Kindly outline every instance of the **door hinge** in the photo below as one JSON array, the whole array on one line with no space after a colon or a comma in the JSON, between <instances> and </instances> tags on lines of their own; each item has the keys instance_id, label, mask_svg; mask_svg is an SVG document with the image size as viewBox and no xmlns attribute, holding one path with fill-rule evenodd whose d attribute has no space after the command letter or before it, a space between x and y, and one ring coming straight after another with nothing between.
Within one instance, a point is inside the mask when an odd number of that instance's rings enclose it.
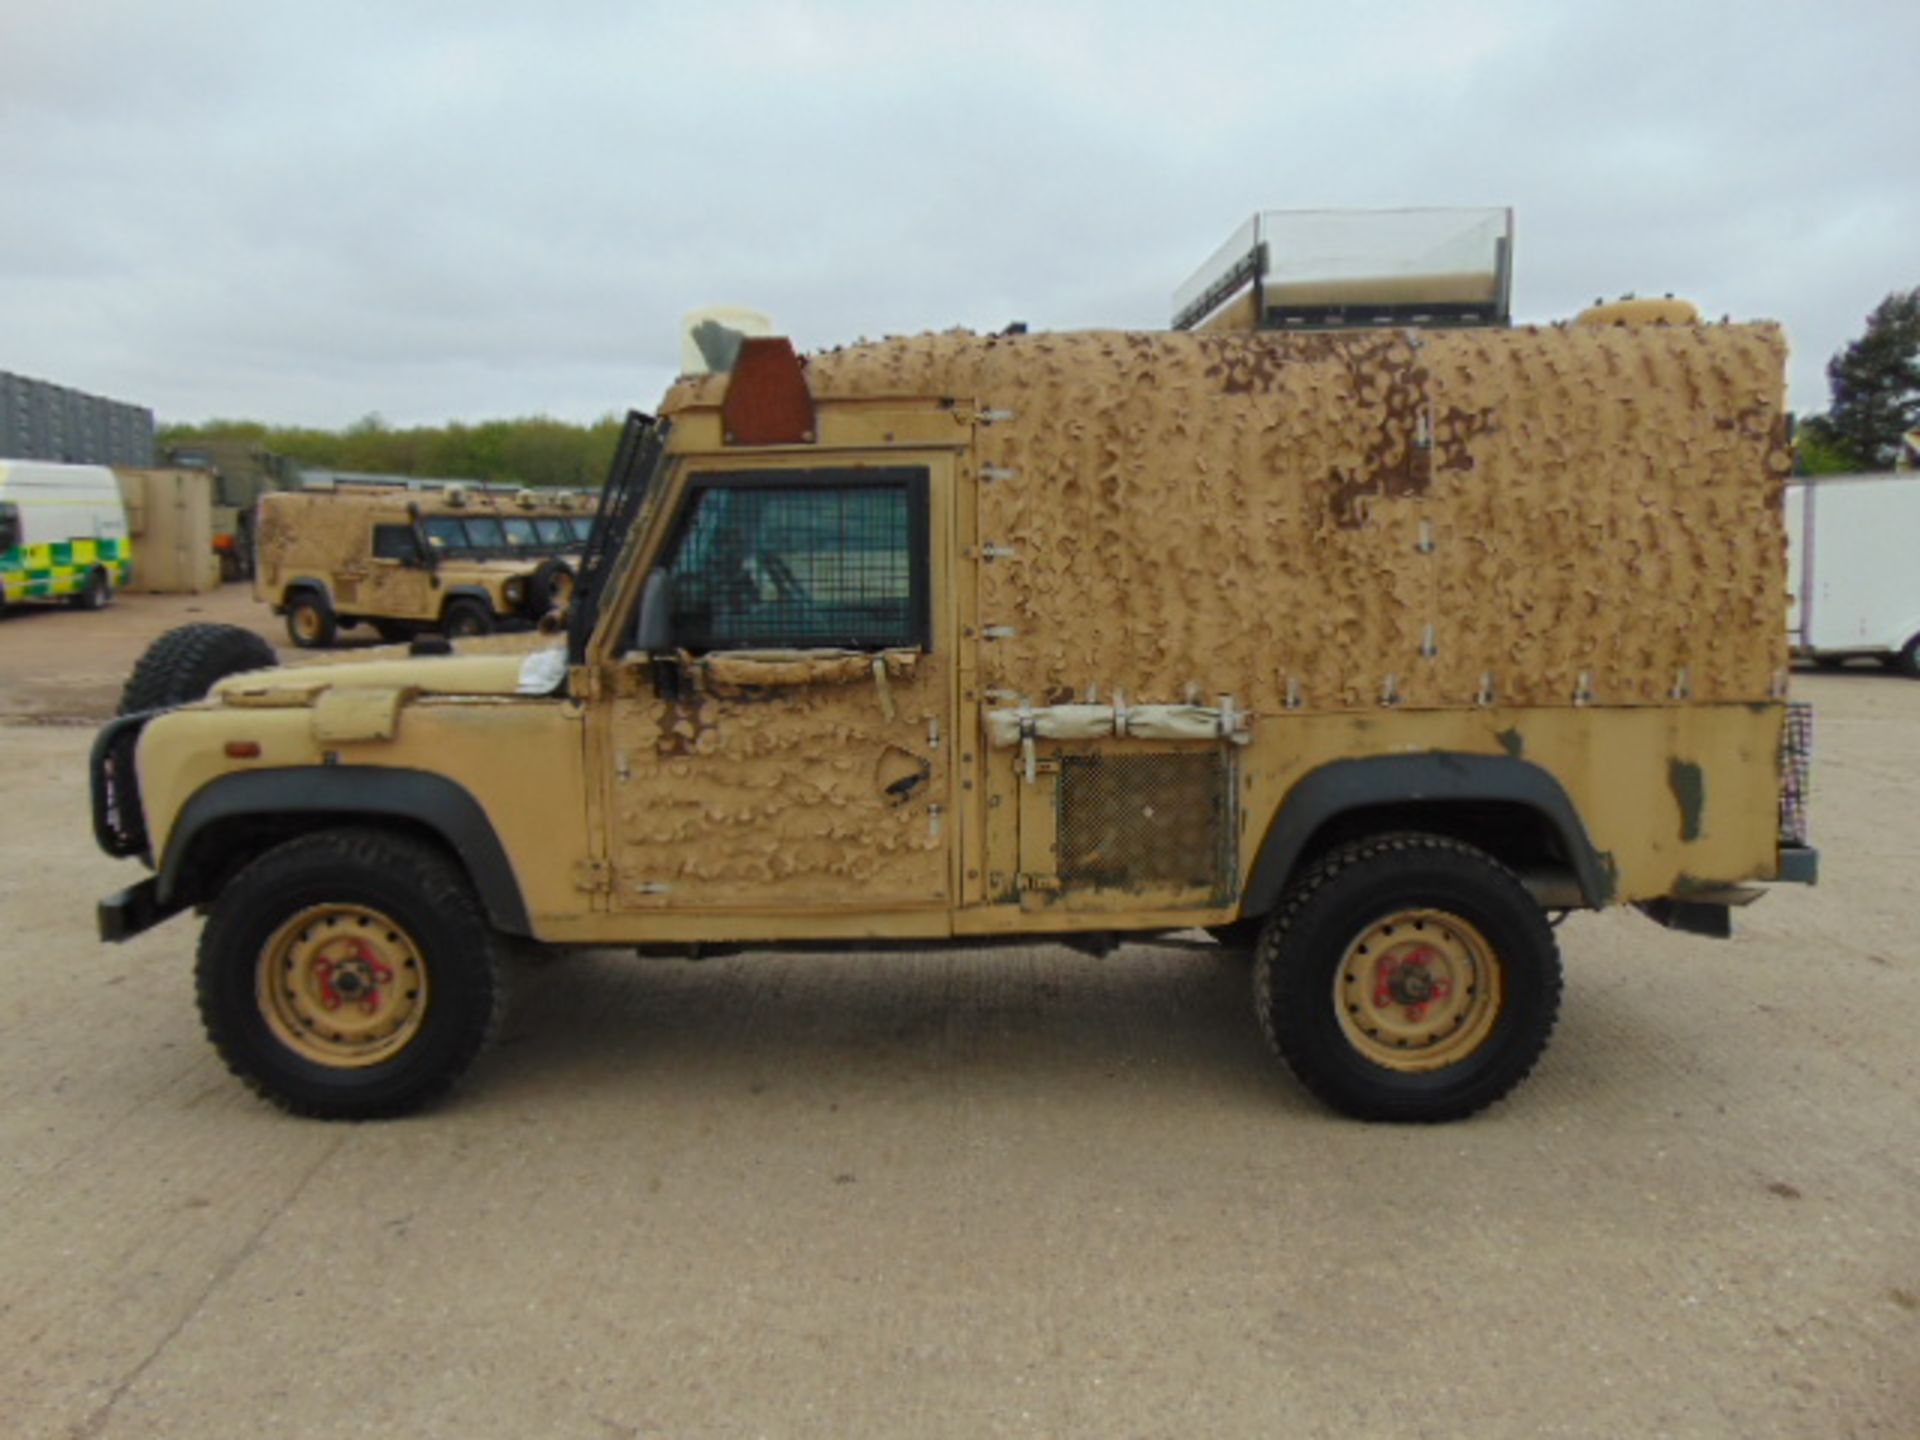
<instances>
[{"instance_id":1,"label":"door hinge","mask_svg":"<svg viewBox=\"0 0 1920 1440\"><path fill-rule=\"evenodd\" d=\"M587 860L575 863L574 882L576 889L590 893L611 891L613 882L612 869L608 862L601 860Z\"/></svg>"}]
</instances>

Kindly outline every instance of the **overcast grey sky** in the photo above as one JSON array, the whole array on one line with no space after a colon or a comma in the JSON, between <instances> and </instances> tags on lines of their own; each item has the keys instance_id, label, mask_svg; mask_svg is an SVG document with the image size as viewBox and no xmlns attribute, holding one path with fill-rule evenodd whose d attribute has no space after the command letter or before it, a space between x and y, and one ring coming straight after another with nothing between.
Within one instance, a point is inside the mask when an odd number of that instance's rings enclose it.
<instances>
[{"instance_id":1,"label":"overcast grey sky","mask_svg":"<svg viewBox=\"0 0 1920 1440\"><path fill-rule=\"evenodd\" d=\"M153 407L164 421L230 416L337 426L376 409L395 424L547 413L574 420L655 402L678 364L677 318L704 302L756 304L807 348L924 328L1164 326L1172 289L1254 209L1475 204L1516 206L1516 316L1561 318L1599 294L1679 292L1713 315L1778 318L1790 329L1795 406L1825 406L1824 363L1887 291L1920 285L1920 2L1560 3L1068 4L582 3L247 4L0 0L0 367Z\"/></svg>"}]
</instances>

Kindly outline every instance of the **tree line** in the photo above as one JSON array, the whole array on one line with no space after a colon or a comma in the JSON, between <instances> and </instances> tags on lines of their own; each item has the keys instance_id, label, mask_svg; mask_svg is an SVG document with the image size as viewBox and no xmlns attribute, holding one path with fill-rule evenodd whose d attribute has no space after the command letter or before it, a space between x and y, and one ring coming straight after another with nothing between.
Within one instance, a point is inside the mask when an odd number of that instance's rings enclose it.
<instances>
[{"instance_id":1,"label":"tree line","mask_svg":"<svg viewBox=\"0 0 1920 1440\"><path fill-rule=\"evenodd\" d=\"M1825 413L1803 419L1796 434L1796 470L1802 475L1887 470L1901 463L1904 437L1920 425L1920 288L1889 293L1869 315L1862 336L1837 350L1827 368L1832 403Z\"/></svg>"},{"instance_id":2,"label":"tree line","mask_svg":"<svg viewBox=\"0 0 1920 1440\"><path fill-rule=\"evenodd\" d=\"M287 458L300 465L326 469L517 484L529 486L597 489L605 480L621 435L622 420L612 414L586 426L543 417L393 428L377 415L370 415L340 430L274 426L254 421L215 419L199 424L163 424L156 437L161 450L209 442L244 443Z\"/></svg>"}]
</instances>

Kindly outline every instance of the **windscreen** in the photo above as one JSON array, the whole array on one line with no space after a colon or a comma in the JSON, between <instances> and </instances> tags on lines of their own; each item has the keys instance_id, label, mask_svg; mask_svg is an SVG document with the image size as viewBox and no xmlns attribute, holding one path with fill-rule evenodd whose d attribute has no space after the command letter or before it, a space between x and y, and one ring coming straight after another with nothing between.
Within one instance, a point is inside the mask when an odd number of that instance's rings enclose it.
<instances>
[{"instance_id":1,"label":"windscreen","mask_svg":"<svg viewBox=\"0 0 1920 1440\"><path fill-rule=\"evenodd\" d=\"M473 545L485 549L505 549L507 542L501 521L493 517L471 516L466 519L467 532Z\"/></svg>"},{"instance_id":2,"label":"windscreen","mask_svg":"<svg viewBox=\"0 0 1920 1440\"><path fill-rule=\"evenodd\" d=\"M463 525L459 518L450 516L431 516L425 520L424 525L429 542L436 551L451 554L465 553L470 547Z\"/></svg>"},{"instance_id":3,"label":"windscreen","mask_svg":"<svg viewBox=\"0 0 1920 1440\"><path fill-rule=\"evenodd\" d=\"M663 460L669 425L635 410L628 415L580 566L569 618L569 659L580 664L615 572L615 563L653 489Z\"/></svg>"}]
</instances>

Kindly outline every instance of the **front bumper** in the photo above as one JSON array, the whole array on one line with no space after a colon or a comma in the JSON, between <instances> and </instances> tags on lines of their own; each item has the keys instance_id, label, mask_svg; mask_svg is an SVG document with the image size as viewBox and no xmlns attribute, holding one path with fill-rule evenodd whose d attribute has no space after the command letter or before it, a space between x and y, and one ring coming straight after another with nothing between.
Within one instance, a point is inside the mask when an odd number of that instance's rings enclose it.
<instances>
[{"instance_id":1,"label":"front bumper","mask_svg":"<svg viewBox=\"0 0 1920 1440\"><path fill-rule=\"evenodd\" d=\"M118 943L156 926L180 911L184 906L164 903L159 898L157 879L151 877L103 899L97 904L97 919L101 941Z\"/></svg>"}]
</instances>

